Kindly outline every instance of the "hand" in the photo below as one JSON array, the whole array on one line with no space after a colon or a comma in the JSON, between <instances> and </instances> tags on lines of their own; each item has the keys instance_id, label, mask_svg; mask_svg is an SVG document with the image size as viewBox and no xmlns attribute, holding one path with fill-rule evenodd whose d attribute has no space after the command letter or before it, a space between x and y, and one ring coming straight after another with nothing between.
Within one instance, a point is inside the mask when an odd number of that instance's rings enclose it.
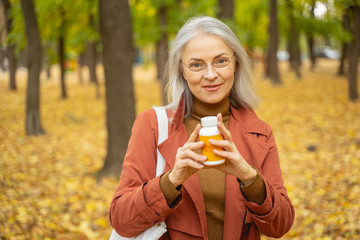
<instances>
[{"instance_id":1,"label":"hand","mask_svg":"<svg viewBox=\"0 0 360 240\"><path fill-rule=\"evenodd\" d=\"M169 175L169 180L176 186L183 184L188 178L199 170L203 168L204 166L203 162L206 160L206 156L200 155L194 151L200 149L205 145L203 141L196 142L198 138L200 129L202 127L198 124L186 143L185 143L183 147L178 148L175 161L174 167Z\"/></svg>"},{"instance_id":2,"label":"hand","mask_svg":"<svg viewBox=\"0 0 360 240\"><path fill-rule=\"evenodd\" d=\"M223 136L225 140L216 140L210 139L210 143L215 146L225 149L225 151L213 150L216 155L225 158L225 163L214 167L226 173L226 174L230 174L235 176L242 181L245 185L249 182L255 177L257 173L255 169L249 165L239 152L234 142L233 142L231 134L229 130L227 130L223 122L221 113L217 114L218 122L217 126L220 132Z\"/></svg>"}]
</instances>

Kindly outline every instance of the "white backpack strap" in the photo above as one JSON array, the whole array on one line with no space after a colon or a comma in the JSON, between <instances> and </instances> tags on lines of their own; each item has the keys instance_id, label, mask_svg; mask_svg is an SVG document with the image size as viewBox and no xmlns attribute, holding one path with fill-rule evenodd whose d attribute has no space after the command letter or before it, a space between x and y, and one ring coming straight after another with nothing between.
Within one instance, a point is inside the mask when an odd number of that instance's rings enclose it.
<instances>
[{"instance_id":1,"label":"white backpack strap","mask_svg":"<svg viewBox=\"0 0 360 240\"><path fill-rule=\"evenodd\" d=\"M163 107L153 107L155 111L157 116L158 128L158 145L162 143L163 141L167 139L168 135L168 119L166 111L167 110ZM157 157L156 172L156 176L157 176L161 175L164 171L165 165L165 160L161 154L160 153L158 149L157 150Z\"/></svg>"},{"instance_id":2,"label":"white backpack strap","mask_svg":"<svg viewBox=\"0 0 360 240\"><path fill-rule=\"evenodd\" d=\"M165 222L161 222L160 226L156 224L142 233L135 237L131 238L126 238L121 236L113 229L109 240L132 240L130 239L137 240L156 240L160 238L167 230ZM157 116L158 126L158 145L168 138L168 118L164 107L153 107L155 111ZM157 148L157 157L156 172L156 176L160 175L164 172L165 164L165 160Z\"/></svg>"}]
</instances>

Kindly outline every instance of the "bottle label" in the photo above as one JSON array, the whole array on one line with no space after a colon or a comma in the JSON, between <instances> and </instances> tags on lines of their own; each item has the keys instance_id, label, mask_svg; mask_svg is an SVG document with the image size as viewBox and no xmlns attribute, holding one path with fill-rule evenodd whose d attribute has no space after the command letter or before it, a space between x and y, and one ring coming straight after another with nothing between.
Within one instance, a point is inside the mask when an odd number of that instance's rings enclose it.
<instances>
[{"instance_id":1,"label":"bottle label","mask_svg":"<svg viewBox=\"0 0 360 240\"><path fill-rule=\"evenodd\" d=\"M202 155L208 156L206 161L218 161L223 159L223 158L216 155L213 152L214 149L221 151L224 151L224 149L219 147L215 147L215 146L210 144L209 141L209 139L219 140L223 140L223 139L222 135L218 134L220 135L208 136L199 136L200 141L202 141L204 142L204 146L201 151Z\"/></svg>"}]
</instances>

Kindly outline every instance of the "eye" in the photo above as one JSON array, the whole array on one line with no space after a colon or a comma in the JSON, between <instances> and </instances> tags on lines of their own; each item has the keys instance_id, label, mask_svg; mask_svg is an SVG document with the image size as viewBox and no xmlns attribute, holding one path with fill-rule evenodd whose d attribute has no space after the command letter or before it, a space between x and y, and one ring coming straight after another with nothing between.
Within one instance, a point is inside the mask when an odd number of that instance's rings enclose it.
<instances>
[{"instance_id":1,"label":"eye","mask_svg":"<svg viewBox=\"0 0 360 240\"><path fill-rule=\"evenodd\" d=\"M205 65L205 63L203 62L194 62L189 65L189 69L193 71L199 71L203 69L204 69Z\"/></svg>"},{"instance_id":2,"label":"eye","mask_svg":"<svg viewBox=\"0 0 360 240\"><path fill-rule=\"evenodd\" d=\"M201 64L197 63L195 63L189 66L196 68L197 68L201 66Z\"/></svg>"},{"instance_id":3,"label":"eye","mask_svg":"<svg viewBox=\"0 0 360 240\"><path fill-rule=\"evenodd\" d=\"M217 59L213 62L213 65L216 67L224 67L228 65L230 61L230 59L226 57L222 57Z\"/></svg>"}]
</instances>

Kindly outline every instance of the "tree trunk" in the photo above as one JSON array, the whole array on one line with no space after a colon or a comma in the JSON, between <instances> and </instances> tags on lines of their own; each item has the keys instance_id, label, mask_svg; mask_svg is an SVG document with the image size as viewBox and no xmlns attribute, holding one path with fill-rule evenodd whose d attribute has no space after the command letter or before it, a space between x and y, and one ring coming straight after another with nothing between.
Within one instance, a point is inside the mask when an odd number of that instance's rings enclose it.
<instances>
[{"instance_id":1,"label":"tree trunk","mask_svg":"<svg viewBox=\"0 0 360 240\"><path fill-rule=\"evenodd\" d=\"M309 31L311 32L307 34L308 50L308 52L310 60L311 63L310 68L312 71L315 67L316 63L316 57L314 53L314 36L313 31ZM315 14L314 12L315 10L316 0L314 0L312 1L311 10L311 18L313 19L315 18Z\"/></svg>"},{"instance_id":2,"label":"tree trunk","mask_svg":"<svg viewBox=\"0 0 360 240\"><path fill-rule=\"evenodd\" d=\"M83 82L83 73L82 69L83 70L85 54L85 51L82 51L79 55L77 61L77 70L79 81L79 82L82 86Z\"/></svg>"},{"instance_id":3,"label":"tree trunk","mask_svg":"<svg viewBox=\"0 0 360 240\"><path fill-rule=\"evenodd\" d=\"M45 70L47 78L47 80L50 80L51 78L51 62L48 55L46 54L48 47L49 49L49 44L45 44L44 46L43 44L43 54L45 51L45 55L44 53L42 58L43 62L42 65L44 70Z\"/></svg>"},{"instance_id":4,"label":"tree trunk","mask_svg":"<svg viewBox=\"0 0 360 240\"><path fill-rule=\"evenodd\" d=\"M17 61L15 51L16 48L14 43L10 43L7 45L6 54L9 65L9 90L15 90L17 89L16 84L16 75ZM3 3L5 16L6 20L6 25L5 23L7 34L11 34L10 33L12 29L12 19L10 13L10 8L11 8L9 0L2 0Z\"/></svg>"},{"instance_id":5,"label":"tree trunk","mask_svg":"<svg viewBox=\"0 0 360 240\"><path fill-rule=\"evenodd\" d=\"M108 174L119 175L122 168L123 159L125 155L131 132L131 128L135 117L135 103L132 76L133 50L131 17L129 8L128 1L108 0L99 0L99 9L100 32L103 49L103 58L105 78L106 96L106 111L108 139L107 153L103 168L98 172L99 176L108 175Z\"/></svg>"},{"instance_id":6,"label":"tree trunk","mask_svg":"<svg viewBox=\"0 0 360 240\"><path fill-rule=\"evenodd\" d=\"M93 40L89 41L88 40L87 47L88 65L90 77L90 82L94 84L95 85L96 93L96 98L100 98L100 88L96 73L97 55L96 46L96 42ZM89 20L91 28L96 29L95 24L96 26L93 14L89 14Z\"/></svg>"},{"instance_id":7,"label":"tree trunk","mask_svg":"<svg viewBox=\"0 0 360 240\"><path fill-rule=\"evenodd\" d=\"M313 70L315 69L316 63L316 57L314 53L314 37L312 36L308 36L308 40L307 38L308 43L310 62L311 62L310 69Z\"/></svg>"},{"instance_id":8,"label":"tree trunk","mask_svg":"<svg viewBox=\"0 0 360 240\"><path fill-rule=\"evenodd\" d=\"M219 18L226 19L233 19L234 15L234 0L219 0L219 3L220 11L218 15Z\"/></svg>"},{"instance_id":9,"label":"tree trunk","mask_svg":"<svg viewBox=\"0 0 360 240\"><path fill-rule=\"evenodd\" d=\"M50 63L47 63L45 70L46 72L47 80L50 80L51 78L51 67Z\"/></svg>"},{"instance_id":10,"label":"tree trunk","mask_svg":"<svg viewBox=\"0 0 360 240\"><path fill-rule=\"evenodd\" d=\"M345 59L346 61L349 45L348 43L342 43L342 46L340 62L338 73L338 75L345 75Z\"/></svg>"},{"instance_id":11,"label":"tree trunk","mask_svg":"<svg viewBox=\"0 0 360 240\"><path fill-rule=\"evenodd\" d=\"M2 71L7 71L7 68L5 67L3 62L5 58L6 52L6 50L0 49L0 67ZM0 45L2 44L1 42L1 38L0 41ZM1 31L0 33L1 35Z\"/></svg>"},{"instance_id":12,"label":"tree trunk","mask_svg":"<svg viewBox=\"0 0 360 240\"><path fill-rule=\"evenodd\" d=\"M289 24L290 28L289 43L290 49L289 47L290 53L290 64L291 68L295 71L297 78L301 78L300 67L300 57L299 42L299 38L295 23L295 21L293 13L294 12L292 0L288 0L286 1L287 7Z\"/></svg>"},{"instance_id":13,"label":"tree trunk","mask_svg":"<svg viewBox=\"0 0 360 240\"><path fill-rule=\"evenodd\" d=\"M90 83L95 83L97 82L97 78L95 68L96 62L95 58L96 52L95 46L96 47L95 43L93 41L89 41L88 43L87 41L87 55L88 59L87 59L90 78Z\"/></svg>"},{"instance_id":14,"label":"tree trunk","mask_svg":"<svg viewBox=\"0 0 360 240\"><path fill-rule=\"evenodd\" d=\"M67 99L67 93L65 79L65 35L66 37L65 28L65 11L62 7L59 11L60 11L60 20L61 22L59 32L60 32L58 40L58 50L59 58L60 70L61 90L61 98L65 99L66 97Z\"/></svg>"},{"instance_id":15,"label":"tree trunk","mask_svg":"<svg viewBox=\"0 0 360 240\"><path fill-rule=\"evenodd\" d=\"M64 37L62 34L59 36L58 43L58 52L59 56L60 72L61 90L61 98L65 99L66 97L67 99L67 93L65 81L65 52L64 48L65 46L64 41Z\"/></svg>"},{"instance_id":16,"label":"tree trunk","mask_svg":"<svg viewBox=\"0 0 360 240\"><path fill-rule=\"evenodd\" d=\"M278 46L278 33L277 12L277 1L275 0L270 0L269 3L270 3L269 12L270 17L269 30L268 50L267 71L267 76L271 79L274 84L281 84L281 80L279 75L278 64L277 54Z\"/></svg>"},{"instance_id":17,"label":"tree trunk","mask_svg":"<svg viewBox=\"0 0 360 240\"><path fill-rule=\"evenodd\" d=\"M100 98L100 93L99 84L96 73L96 44L94 41L90 41L87 45L88 51L88 65L90 76L90 82L94 84L96 88L96 98Z\"/></svg>"},{"instance_id":18,"label":"tree trunk","mask_svg":"<svg viewBox=\"0 0 360 240\"><path fill-rule=\"evenodd\" d=\"M342 53L341 55L339 68L338 73L340 75L345 75L345 61L347 57L348 47L349 49L349 43L344 42L343 44L342 42ZM350 21L348 13L349 10L347 9L345 13L343 15L343 28L346 30L350 31L350 25L349 21Z\"/></svg>"},{"instance_id":19,"label":"tree trunk","mask_svg":"<svg viewBox=\"0 0 360 240\"><path fill-rule=\"evenodd\" d=\"M165 68L168 56L168 36L166 30L166 17L167 9L165 5L160 7L158 16L159 18L160 27L161 31L161 35L160 39L157 43L156 48L157 46L156 53L157 77L160 80L162 89L162 101L165 106L167 103L166 82L165 77L164 79Z\"/></svg>"},{"instance_id":20,"label":"tree trunk","mask_svg":"<svg viewBox=\"0 0 360 240\"><path fill-rule=\"evenodd\" d=\"M9 83L9 90L15 90L17 89L16 82L16 74L17 64L17 60L15 52L15 48L16 48L14 44L9 44L7 48L7 54L9 65L9 78L10 76Z\"/></svg>"},{"instance_id":21,"label":"tree trunk","mask_svg":"<svg viewBox=\"0 0 360 240\"><path fill-rule=\"evenodd\" d=\"M353 38L350 44L349 51L348 50L349 66L349 72L348 76L349 84L349 99L353 101L357 100L359 98L358 89L358 63L360 48L360 6L356 5L355 6L351 6L349 10L352 16L352 24L351 28L353 36Z\"/></svg>"},{"instance_id":22,"label":"tree trunk","mask_svg":"<svg viewBox=\"0 0 360 240\"><path fill-rule=\"evenodd\" d=\"M40 83L39 79L41 68L41 44L40 37L36 20L33 3L31 0L21 0L21 4L23 12L25 24L26 37L27 43L28 59L27 63L28 71L28 83L27 87L26 108L26 118L25 122L27 135L33 135L40 134L44 133L41 123L40 114Z\"/></svg>"}]
</instances>

